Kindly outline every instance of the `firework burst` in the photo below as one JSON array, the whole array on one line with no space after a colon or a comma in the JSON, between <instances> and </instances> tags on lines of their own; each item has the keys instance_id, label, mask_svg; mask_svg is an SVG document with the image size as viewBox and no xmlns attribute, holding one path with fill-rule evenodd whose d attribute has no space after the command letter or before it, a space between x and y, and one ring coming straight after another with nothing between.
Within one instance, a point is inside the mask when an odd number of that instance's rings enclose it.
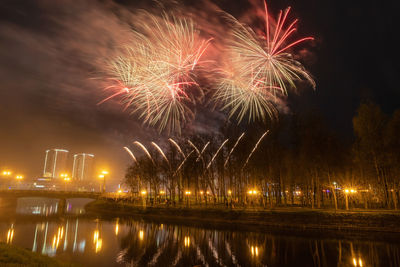
<instances>
[{"instance_id":1,"label":"firework burst","mask_svg":"<svg viewBox=\"0 0 400 267\"><path fill-rule=\"evenodd\" d=\"M110 80L112 84L107 89L112 90L112 94L101 102L103 102L120 95L122 104L127 108L131 109L132 113L138 114L145 124L158 127L160 131L165 129L171 132L180 132L181 124L191 119L193 115L191 106L203 95L196 81L195 70L199 64L201 58L211 41L201 38L192 20L187 18L179 18L165 14L160 18L146 13L146 23L137 31L133 32L133 40L121 55L110 61L108 71L111 76Z\"/></svg>"},{"instance_id":2,"label":"firework burst","mask_svg":"<svg viewBox=\"0 0 400 267\"><path fill-rule=\"evenodd\" d=\"M287 18L291 8L287 8L284 12L280 11L276 24L274 25L270 22L267 4L265 3L265 33L261 35L257 35L251 28L247 27L239 22L233 17L228 15L229 19L233 25L232 35L228 43L225 53L227 60L224 68L219 72L223 75L218 84L215 99L223 103L222 110L229 109L230 117L236 115L239 122L247 115L249 120L264 119L268 117L273 118L276 113L275 106L279 97L287 95L289 88L295 88L297 80L307 80L315 88L315 83L311 77L301 64L288 51L290 48L308 40L313 40L312 36L293 41L289 41L296 30L296 26L297 20L287 24Z\"/></svg>"}]
</instances>

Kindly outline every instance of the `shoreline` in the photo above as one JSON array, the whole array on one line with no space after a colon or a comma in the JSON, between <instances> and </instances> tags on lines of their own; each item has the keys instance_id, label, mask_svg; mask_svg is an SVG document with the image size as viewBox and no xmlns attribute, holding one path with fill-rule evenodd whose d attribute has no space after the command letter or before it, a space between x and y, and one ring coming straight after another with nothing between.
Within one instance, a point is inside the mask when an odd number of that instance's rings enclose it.
<instances>
[{"instance_id":1,"label":"shoreline","mask_svg":"<svg viewBox=\"0 0 400 267\"><path fill-rule=\"evenodd\" d=\"M182 224L194 226L221 228L236 230L255 231L264 232L305 233L312 235L321 233L337 237L350 235L357 236L363 236L372 234L375 236L389 238L393 236L400 237L400 212L378 211L352 211L348 212L342 211L320 210L316 210L297 208L282 208L263 210L237 209L233 210L211 207L198 207L194 208L172 207L147 207L145 208L126 203L118 203L105 200L96 200L87 204L85 208L87 216L99 216L103 218L140 218L147 221L162 223Z\"/></svg>"}]
</instances>

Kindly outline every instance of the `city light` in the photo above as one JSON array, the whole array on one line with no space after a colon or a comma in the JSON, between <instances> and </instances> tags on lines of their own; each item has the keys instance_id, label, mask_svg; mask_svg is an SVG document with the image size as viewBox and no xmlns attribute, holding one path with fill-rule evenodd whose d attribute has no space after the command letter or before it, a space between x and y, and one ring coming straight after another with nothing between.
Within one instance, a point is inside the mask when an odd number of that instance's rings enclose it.
<instances>
[{"instance_id":1,"label":"city light","mask_svg":"<svg viewBox=\"0 0 400 267\"><path fill-rule=\"evenodd\" d=\"M231 195L232 193L232 191L230 190L228 190L228 195Z\"/></svg>"},{"instance_id":2,"label":"city light","mask_svg":"<svg viewBox=\"0 0 400 267\"><path fill-rule=\"evenodd\" d=\"M248 194L253 195L257 194L258 193L257 190L250 190L249 189Z\"/></svg>"},{"instance_id":3,"label":"city light","mask_svg":"<svg viewBox=\"0 0 400 267\"><path fill-rule=\"evenodd\" d=\"M165 193L166 192L162 190L158 193L161 195L164 195Z\"/></svg>"},{"instance_id":4,"label":"city light","mask_svg":"<svg viewBox=\"0 0 400 267\"><path fill-rule=\"evenodd\" d=\"M95 230L93 236L93 242L95 246L95 253L97 253L101 250L102 246L102 240L103 239L99 238L99 231L97 230Z\"/></svg>"},{"instance_id":5,"label":"city light","mask_svg":"<svg viewBox=\"0 0 400 267\"><path fill-rule=\"evenodd\" d=\"M190 245L190 237L186 236L184 238L184 245L185 247L189 247Z\"/></svg>"},{"instance_id":6,"label":"city light","mask_svg":"<svg viewBox=\"0 0 400 267\"><path fill-rule=\"evenodd\" d=\"M9 244L11 244L13 240L14 234L14 228L12 224L11 227L8 231L7 234L7 239L6 243Z\"/></svg>"},{"instance_id":7,"label":"city light","mask_svg":"<svg viewBox=\"0 0 400 267\"><path fill-rule=\"evenodd\" d=\"M142 191L141 192L141 193L143 196L147 194L148 193L144 190Z\"/></svg>"},{"instance_id":8,"label":"city light","mask_svg":"<svg viewBox=\"0 0 400 267\"><path fill-rule=\"evenodd\" d=\"M16 178L18 180L22 180L24 177L21 175L17 175Z\"/></svg>"},{"instance_id":9,"label":"city light","mask_svg":"<svg viewBox=\"0 0 400 267\"><path fill-rule=\"evenodd\" d=\"M256 246L251 246L251 255L254 256L258 256L258 247Z\"/></svg>"},{"instance_id":10,"label":"city light","mask_svg":"<svg viewBox=\"0 0 400 267\"><path fill-rule=\"evenodd\" d=\"M141 229L139 232L139 237L140 241L143 241L144 237L144 233Z\"/></svg>"},{"instance_id":11,"label":"city light","mask_svg":"<svg viewBox=\"0 0 400 267\"><path fill-rule=\"evenodd\" d=\"M200 191L200 194L203 195L205 193L202 191Z\"/></svg>"},{"instance_id":12,"label":"city light","mask_svg":"<svg viewBox=\"0 0 400 267\"><path fill-rule=\"evenodd\" d=\"M187 196L191 194L191 191L185 191L185 195L187 195Z\"/></svg>"},{"instance_id":13,"label":"city light","mask_svg":"<svg viewBox=\"0 0 400 267\"><path fill-rule=\"evenodd\" d=\"M9 176L13 173L10 171L6 171L8 170L4 171L1 173L5 176Z\"/></svg>"},{"instance_id":14,"label":"city light","mask_svg":"<svg viewBox=\"0 0 400 267\"><path fill-rule=\"evenodd\" d=\"M358 262L357 260L354 256L352 260L353 261L353 265L357 267L363 267L363 262L361 258L358 258Z\"/></svg>"},{"instance_id":15,"label":"city light","mask_svg":"<svg viewBox=\"0 0 400 267\"><path fill-rule=\"evenodd\" d=\"M350 194L348 193L354 194L352 193L357 193L357 190L350 188L352 189L346 189L348 188L344 189L345 194Z\"/></svg>"},{"instance_id":16,"label":"city light","mask_svg":"<svg viewBox=\"0 0 400 267\"><path fill-rule=\"evenodd\" d=\"M119 232L119 219L117 219L115 227L115 235L117 236Z\"/></svg>"},{"instance_id":17,"label":"city light","mask_svg":"<svg viewBox=\"0 0 400 267\"><path fill-rule=\"evenodd\" d=\"M102 239L98 239L95 245L95 252L97 253L101 250L102 246Z\"/></svg>"}]
</instances>

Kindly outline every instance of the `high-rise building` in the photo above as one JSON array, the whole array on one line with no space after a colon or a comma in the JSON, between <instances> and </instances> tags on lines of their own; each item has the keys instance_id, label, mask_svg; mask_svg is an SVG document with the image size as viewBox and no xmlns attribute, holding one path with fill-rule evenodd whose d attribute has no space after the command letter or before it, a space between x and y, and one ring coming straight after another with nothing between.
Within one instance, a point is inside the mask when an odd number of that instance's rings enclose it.
<instances>
[{"instance_id":1,"label":"high-rise building","mask_svg":"<svg viewBox=\"0 0 400 267\"><path fill-rule=\"evenodd\" d=\"M85 153L81 153L79 154L75 154L74 156L73 163L72 178L73 180L82 181L89 181L92 175L92 167L94 156L95 155Z\"/></svg>"},{"instance_id":2,"label":"high-rise building","mask_svg":"<svg viewBox=\"0 0 400 267\"><path fill-rule=\"evenodd\" d=\"M59 178L61 174L66 172L67 165L68 151L64 149L48 149L50 150L46 150L45 162L44 164L43 177L54 178Z\"/></svg>"}]
</instances>

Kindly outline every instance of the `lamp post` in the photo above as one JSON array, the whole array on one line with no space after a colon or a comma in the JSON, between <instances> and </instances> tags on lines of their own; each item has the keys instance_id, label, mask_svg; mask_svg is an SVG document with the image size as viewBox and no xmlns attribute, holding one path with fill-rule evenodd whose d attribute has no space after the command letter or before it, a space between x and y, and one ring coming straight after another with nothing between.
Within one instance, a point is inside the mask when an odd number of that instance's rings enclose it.
<instances>
[{"instance_id":1,"label":"lamp post","mask_svg":"<svg viewBox=\"0 0 400 267\"><path fill-rule=\"evenodd\" d=\"M232 207L232 192L230 189L227 191L228 195L228 205L231 209Z\"/></svg>"},{"instance_id":2,"label":"lamp post","mask_svg":"<svg viewBox=\"0 0 400 267\"><path fill-rule=\"evenodd\" d=\"M256 197L256 196L258 193L258 191L254 189L252 190L250 190L247 192L249 195L250 196L249 199L253 200L252 196Z\"/></svg>"},{"instance_id":3,"label":"lamp post","mask_svg":"<svg viewBox=\"0 0 400 267\"><path fill-rule=\"evenodd\" d=\"M64 191L67 191L67 185L70 181L70 177L64 177L64 183L65 181L64 186Z\"/></svg>"},{"instance_id":4,"label":"lamp post","mask_svg":"<svg viewBox=\"0 0 400 267\"><path fill-rule=\"evenodd\" d=\"M190 201L189 203L190 194L191 196L191 191L186 191L185 193L187 200L187 205L189 208Z\"/></svg>"},{"instance_id":5,"label":"lamp post","mask_svg":"<svg viewBox=\"0 0 400 267\"><path fill-rule=\"evenodd\" d=\"M62 173L61 175L60 173L60 177L63 179L64 185L64 191L67 191L67 184L70 180L70 178L68 174L66 173Z\"/></svg>"},{"instance_id":6,"label":"lamp post","mask_svg":"<svg viewBox=\"0 0 400 267\"><path fill-rule=\"evenodd\" d=\"M108 171L102 171L100 175L97 177L103 181L101 185L100 183L100 190L98 191L105 193L106 189L106 176L108 173Z\"/></svg>"},{"instance_id":7,"label":"lamp post","mask_svg":"<svg viewBox=\"0 0 400 267\"><path fill-rule=\"evenodd\" d=\"M345 196L346 211L347 210L349 210L348 196L349 194L353 194L357 192L355 189L346 189L344 190Z\"/></svg>"},{"instance_id":8,"label":"lamp post","mask_svg":"<svg viewBox=\"0 0 400 267\"><path fill-rule=\"evenodd\" d=\"M143 208L146 208L146 196L147 192L144 190L142 190L141 193L142 198L142 202Z\"/></svg>"},{"instance_id":9,"label":"lamp post","mask_svg":"<svg viewBox=\"0 0 400 267\"><path fill-rule=\"evenodd\" d=\"M16 179L18 182L17 189L19 190L20 189L20 185L21 181L24 177L22 175L18 175L17 174Z\"/></svg>"},{"instance_id":10,"label":"lamp post","mask_svg":"<svg viewBox=\"0 0 400 267\"><path fill-rule=\"evenodd\" d=\"M1 171L3 172L1 173L4 178L7 178L13 173L7 170L3 170L5 171ZM7 181L4 182L5 188L6 190L7 188Z\"/></svg>"}]
</instances>

